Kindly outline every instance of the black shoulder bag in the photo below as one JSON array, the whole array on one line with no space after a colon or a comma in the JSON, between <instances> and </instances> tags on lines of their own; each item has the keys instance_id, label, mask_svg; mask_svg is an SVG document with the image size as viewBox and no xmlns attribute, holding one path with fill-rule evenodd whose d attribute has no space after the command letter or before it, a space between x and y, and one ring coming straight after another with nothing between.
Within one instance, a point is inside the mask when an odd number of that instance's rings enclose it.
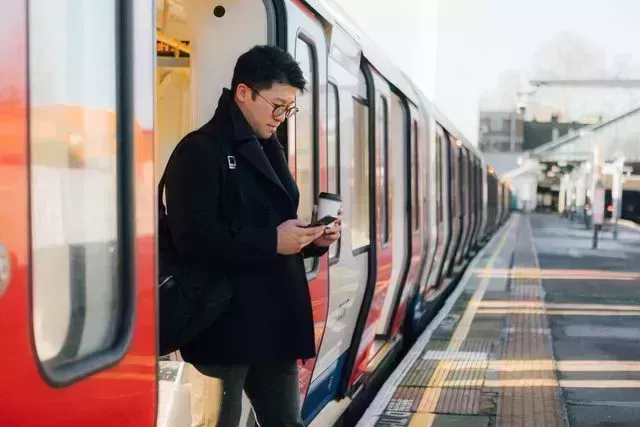
<instances>
[{"instance_id":1,"label":"black shoulder bag","mask_svg":"<svg viewBox=\"0 0 640 427\"><path fill-rule=\"evenodd\" d=\"M214 274L211 268L182 259L173 243L169 226L167 212L163 201L166 173L171 157L158 185L158 229L159 275L158 295L159 301L159 352L161 356L175 351L192 341L203 331L212 325L228 305L232 295L232 289L222 269ZM223 192L225 191L228 172L224 169L224 181L221 186ZM185 137L176 147L171 158L183 142L196 132L193 132Z\"/></svg>"}]
</instances>

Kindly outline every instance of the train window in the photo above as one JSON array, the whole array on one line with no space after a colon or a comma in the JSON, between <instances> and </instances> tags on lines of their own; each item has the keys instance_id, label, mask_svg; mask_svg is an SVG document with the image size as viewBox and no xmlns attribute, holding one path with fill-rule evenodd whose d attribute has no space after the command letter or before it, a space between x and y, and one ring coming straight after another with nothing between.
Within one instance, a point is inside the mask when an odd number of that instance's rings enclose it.
<instances>
[{"instance_id":1,"label":"train window","mask_svg":"<svg viewBox=\"0 0 640 427\"><path fill-rule=\"evenodd\" d=\"M294 117L295 129L296 181L299 187L300 197L298 216L303 221L308 222L312 221L313 207L317 193L316 188L316 174L314 158L315 137L314 126L315 112L316 80L313 57L314 53L310 44L299 38L296 45L296 59L299 63L309 90L299 94L296 98L296 105L300 110ZM307 272L312 271L317 263L317 259L309 258L305 260Z\"/></svg>"},{"instance_id":2,"label":"train window","mask_svg":"<svg viewBox=\"0 0 640 427\"><path fill-rule=\"evenodd\" d=\"M414 119L412 129L411 167L412 185L411 197L412 203L412 223L414 232L419 231L420 227L420 205L419 201L420 179L419 180L420 175L419 170L420 166L419 162L418 125Z\"/></svg>"},{"instance_id":3,"label":"train window","mask_svg":"<svg viewBox=\"0 0 640 427\"><path fill-rule=\"evenodd\" d=\"M469 159L467 150L463 148L461 151L461 190L463 196L462 199L462 203L463 215L468 216L470 209L469 191L469 187L467 186L469 177Z\"/></svg>"},{"instance_id":4,"label":"train window","mask_svg":"<svg viewBox=\"0 0 640 427\"><path fill-rule=\"evenodd\" d=\"M389 205L388 164L388 141L389 137L388 132L388 106L385 98L380 96L379 123L378 127L380 134L380 161L379 165L381 185L381 208L380 212L381 236L382 245L388 243L389 239Z\"/></svg>"},{"instance_id":5,"label":"train window","mask_svg":"<svg viewBox=\"0 0 640 427\"><path fill-rule=\"evenodd\" d=\"M450 181L451 183L451 190L450 195L452 208L451 217L454 218L458 218L460 212L459 207L460 189L458 184L459 180L459 168L458 151L452 142L448 143L448 149L450 153L451 177ZM451 141L451 139L449 136L448 140Z\"/></svg>"},{"instance_id":6,"label":"train window","mask_svg":"<svg viewBox=\"0 0 640 427\"><path fill-rule=\"evenodd\" d=\"M352 177L352 190L351 229L352 249L356 251L369 245L370 241L370 233L369 224L370 220L369 171L369 110L366 102L354 97L354 135Z\"/></svg>"},{"instance_id":7,"label":"train window","mask_svg":"<svg viewBox=\"0 0 640 427\"><path fill-rule=\"evenodd\" d=\"M476 160L477 159L473 158L471 164L470 176L469 181L469 187L471 194L471 208L474 213L477 211L477 195L475 191L476 185Z\"/></svg>"},{"instance_id":8,"label":"train window","mask_svg":"<svg viewBox=\"0 0 640 427\"><path fill-rule=\"evenodd\" d=\"M453 148L457 152L458 158L458 186L459 190L458 191L460 199L459 200L459 214L462 218L465 214L464 191L464 154L463 150L458 148Z\"/></svg>"},{"instance_id":9,"label":"train window","mask_svg":"<svg viewBox=\"0 0 640 427\"><path fill-rule=\"evenodd\" d=\"M475 183L475 179L476 161L474 157L470 156L469 166L468 179L469 184L468 186L469 190L470 210L472 213L476 213L476 204Z\"/></svg>"},{"instance_id":10,"label":"train window","mask_svg":"<svg viewBox=\"0 0 640 427\"><path fill-rule=\"evenodd\" d=\"M465 181L465 189L467 196L467 208L469 213L473 213L473 180L472 182L473 176L473 160L470 152L467 152L468 156L466 160Z\"/></svg>"},{"instance_id":11,"label":"train window","mask_svg":"<svg viewBox=\"0 0 640 427\"><path fill-rule=\"evenodd\" d=\"M430 219L431 212L429 208L428 201L431 200L431 187L429 183L429 171L431 167L429 157L429 142L427 139L431 133L425 129L425 137L419 145L420 149L420 155L423 160L423 165L420 171L420 182L422 182L421 188L420 201L422 208L422 224L428 226Z\"/></svg>"},{"instance_id":12,"label":"train window","mask_svg":"<svg viewBox=\"0 0 640 427\"><path fill-rule=\"evenodd\" d=\"M443 169L442 167L444 159L443 158L442 143L443 145L442 134L438 131L436 139L436 189L437 193L436 197L437 207L437 222L438 224L442 223L443 219L443 191L442 184L443 186L442 177Z\"/></svg>"},{"instance_id":13,"label":"train window","mask_svg":"<svg viewBox=\"0 0 640 427\"><path fill-rule=\"evenodd\" d=\"M468 177L469 199L470 207L470 211L474 214L476 210L475 191L475 159L472 157L470 157Z\"/></svg>"},{"instance_id":14,"label":"train window","mask_svg":"<svg viewBox=\"0 0 640 427\"><path fill-rule=\"evenodd\" d=\"M481 165L480 161L476 158L475 169L474 186L476 194L476 211L480 212L482 205L483 201L482 194L482 182L481 169Z\"/></svg>"},{"instance_id":15,"label":"train window","mask_svg":"<svg viewBox=\"0 0 640 427\"><path fill-rule=\"evenodd\" d=\"M457 178L457 159L447 136L445 137L446 143L445 141L446 149L449 154L449 161L448 165L450 169L449 172L449 196L451 209L449 213L451 218L456 218L457 214L457 207L455 194L456 188L455 182Z\"/></svg>"},{"instance_id":16,"label":"train window","mask_svg":"<svg viewBox=\"0 0 640 427\"><path fill-rule=\"evenodd\" d=\"M456 153L458 159L457 182L458 208L458 216L463 217L465 213L464 199L464 162L463 153L462 149L455 147L454 150Z\"/></svg>"},{"instance_id":17,"label":"train window","mask_svg":"<svg viewBox=\"0 0 640 427\"><path fill-rule=\"evenodd\" d=\"M98 0L87 3L68 0L30 0L29 5L29 65L30 163L32 302L33 316L32 321L37 355L49 377L81 360L105 351L115 343L125 314L124 297L132 289L120 279L118 208L118 161L123 154L118 151L117 134L116 0Z\"/></svg>"},{"instance_id":18,"label":"train window","mask_svg":"<svg viewBox=\"0 0 640 427\"><path fill-rule=\"evenodd\" d=\"M333 83L328 83L328 104L327 147L328 181L328 191L334 193L340 193L339 182L339 175L340 171L339 166L339 112L338 89Z\"/></svg>"},{"instance_id":19,"label":"train window","mask_svg":"<svg viewBox=\"0 0 640 427\"><path fill-rule=\"evenodd\" d=\"M339 120L339 105L338 88L333 84L329 82L328 89L328 114L327 137L328 190L332 193L340 194L340 164L339 141L340 137L339 133L340 129ZM330 246L329 253L330 260L335 259L339 256L340 241Z\"/></svg>"}]
</instances>

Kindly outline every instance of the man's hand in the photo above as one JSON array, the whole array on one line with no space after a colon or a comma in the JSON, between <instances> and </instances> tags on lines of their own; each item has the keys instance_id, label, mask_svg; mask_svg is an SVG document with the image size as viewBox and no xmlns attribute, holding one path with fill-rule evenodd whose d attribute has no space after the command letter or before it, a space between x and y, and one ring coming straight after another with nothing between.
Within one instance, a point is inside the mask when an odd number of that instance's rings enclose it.
<instances>
[{"instance_id":1,"label":"man's hand","mask_svg":"<svg viewBox=\"0 0 640 427\"><path fill-rule=\"evenodd\" d=\"M339 239L341 235L342 224L342 220L341 216L343 211L340 209L338 213L339 218L335 222L333 226L325 229L323 234L314 241L314 245L321 247L328 247Z\"/></svg>"},{"instance_id":2,"label":"man's hand","mask_svg":"<svg viewBox=\"0 0 640 427\"><path fill-rule=\"evenodd\" d=\"M290 255L298 253L305 247L322 235L324 231L324 226L320 226L311 228L303 228L307 225L302 221L298 219L292 219L283 223L278 226L277 243L277 253L283 255Z\"/></svg>"}]
</instances>

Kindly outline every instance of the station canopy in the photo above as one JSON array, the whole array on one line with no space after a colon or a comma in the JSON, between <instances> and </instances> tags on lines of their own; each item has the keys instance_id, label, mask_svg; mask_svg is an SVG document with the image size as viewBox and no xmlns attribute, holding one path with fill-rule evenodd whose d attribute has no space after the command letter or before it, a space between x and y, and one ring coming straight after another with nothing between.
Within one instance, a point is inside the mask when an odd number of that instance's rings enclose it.
<instances>
[{"instance_id":1,"label":"station canopy","mask_svg":"<svg viewBox=\"0 0 640 427\"><path fill-rule=\"evenodd\" d=\"M592 159L595 144L598 143L605 162L612 162L619 156L623 156L627 164L640 163L640 107L602 123L583 128L576 132L542 145L529 152L528 156L537 160L542 163L557 163L566 164L586 162Z\"/></svg>"}]
</instances>

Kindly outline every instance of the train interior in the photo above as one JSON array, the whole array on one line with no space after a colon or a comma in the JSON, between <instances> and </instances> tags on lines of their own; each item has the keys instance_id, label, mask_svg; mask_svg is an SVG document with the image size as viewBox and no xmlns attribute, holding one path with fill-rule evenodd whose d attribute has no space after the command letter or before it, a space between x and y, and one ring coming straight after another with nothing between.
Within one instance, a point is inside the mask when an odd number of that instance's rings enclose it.
<instances>
[{"instance_id":1,"label":"train interior","mask_svg":"<svg viewBox=\"0 0 640 427\"><path fill-rule=\"evenodd\" d=\"M158 184L173 149L184 135L207 122L213 114L223 87L230 88L233 67L238 56L255 44L267 44L267 12L262 0L160 0L156 2L157 52L155 98L156 117L155 128L155 179ZM169 416L163 409L168 409L170 392L161 380L159 420ZM185 383L193 382L197 373L188 368L178 370L179 376L178 381ZM189 422L185 406L173 405L172 410L181 409L183 413L172 413L171 418ZM243 426L251 417L251 407L245 395L243 402ZM170 357L175 360L179 355L175 354Z\"/></svg>"},{"instance_id":2,"label":"train interior","mask_svg":"<svg viewBox=\"0 0 640 427\"><path fill-rule=\"evenodd\" d=\"M230 87L233 67L238 56L252 46L268 43L267 12L263 0L161 0L156 2L157 32L156 107L156 181L158 181L174 147L186 133L206 123L212 116L223 87Z\"/></svg>"}]
</instances>

